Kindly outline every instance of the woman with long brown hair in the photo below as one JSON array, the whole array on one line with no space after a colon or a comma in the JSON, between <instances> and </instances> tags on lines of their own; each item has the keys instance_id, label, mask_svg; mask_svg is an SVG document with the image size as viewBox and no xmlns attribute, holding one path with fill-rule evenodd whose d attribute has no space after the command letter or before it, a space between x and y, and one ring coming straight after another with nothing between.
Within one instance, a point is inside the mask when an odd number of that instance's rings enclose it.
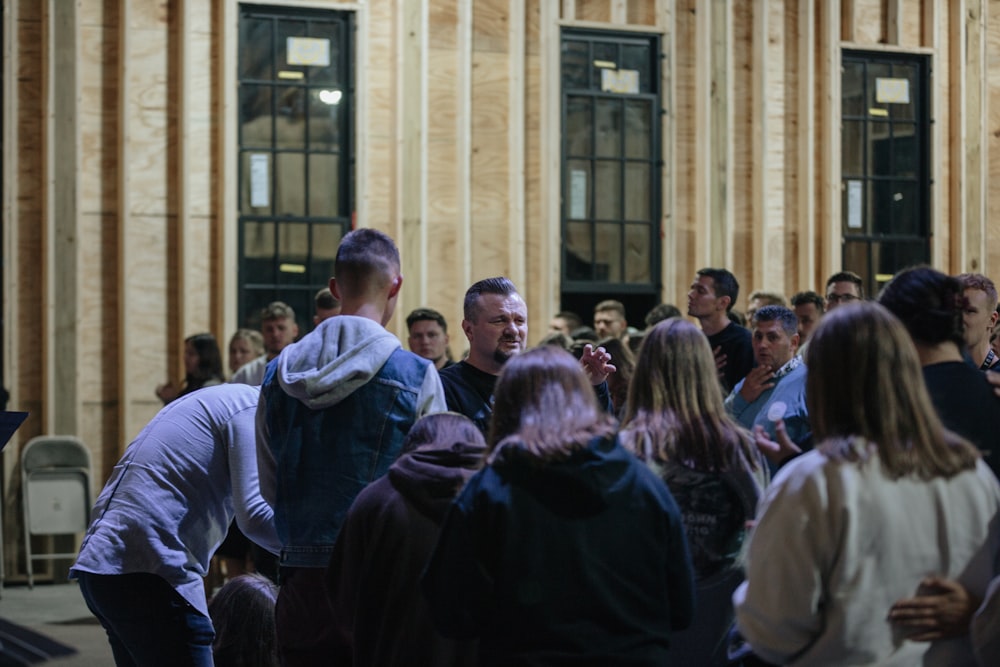
<instances>
[{"instance_id":1,"label":"woman with long brown hair","mask_svg":"<svg viewBox=\"0 0 1000 667\"><path fill-rule=\"evenodd\" d=\"M706 337L697 327L682 318L662 321L645 334L632 379L620 437L622 444L647 463L666 482L682 511L697 582L696 616L690 628L674 637L671 655L676 664L727 665L726 636L733 619L731 594L743 579L739 559L748 521L753 519L758 500L767 481L768 469L749 434L725 412L714 359Z\"/></svg>"},{"instance_id":2,"label":"woman with long brown hair","mask_svg":"<svg viewBox=\"0 0 1000 667\"><path fill-rule=\"evenodd\" d=\"M668 664L671 631L688 625L692 611L692 572L679 512L665 484L616 442L614 420L597 406L593 388L578 362L567 352L547 345L511 358L505 365L496 386L486 467L471 478L450 509L422 584L435 625L446 636L480 638L480 665L593 664L651 666Z\"/></svg>"},{"instance_id":3,"label":"woman with long brown hair","mask_svg":"<svg viewBox=\"0 0 1000 667\"><path fill-rule=\"evenodd\" d=\"M894 602L915 593L929 573L956 579L974 595L982 596L997 567L1000 542L997 517L1000 510L1000 486L973 446L941 425L925 388L917 353L904 326L881 305L867 302L837 309L823 318L807 350L807 399L817 447L782 467L762 502L759 520L749 543L746 581L734 595L739 630L760 657L781 664L901 664L973 664L967 637L930 644L906 640L906 630L887 617Z\"/></svg>"}]
</instances>

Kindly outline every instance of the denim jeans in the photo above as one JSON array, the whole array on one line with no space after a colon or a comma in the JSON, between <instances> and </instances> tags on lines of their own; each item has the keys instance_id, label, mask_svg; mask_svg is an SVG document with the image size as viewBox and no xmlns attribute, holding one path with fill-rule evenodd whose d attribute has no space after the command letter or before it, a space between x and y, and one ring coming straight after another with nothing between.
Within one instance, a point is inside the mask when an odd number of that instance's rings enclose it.
<instances>
[{"instance_id":1,"label":"denim jeans","mask_svg":"<svg viewBox=\"0 0 1000 667\"><path fill-rule=\"evenodd\" d=\"M145 573L114 575L101 575L77 571L81 591L88 607L106 630L117 667L213 667L212 644L215 634L211 620L195 609L162 578L156 575Z\"/></svg>"}]
</instances>

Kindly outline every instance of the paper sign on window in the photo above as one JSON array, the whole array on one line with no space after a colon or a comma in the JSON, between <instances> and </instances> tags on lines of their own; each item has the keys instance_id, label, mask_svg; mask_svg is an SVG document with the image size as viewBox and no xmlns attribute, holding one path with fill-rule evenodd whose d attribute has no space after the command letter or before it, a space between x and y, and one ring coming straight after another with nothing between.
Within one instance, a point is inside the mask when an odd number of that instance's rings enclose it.
<instances>
[{"instance_id":1,"label":"paper sign on window","mask_svg":"<svg viewBox=\"0 0 1000 667\"><path fill-rule=\"evenodd\" d=\"M583 170L570 170L570 206L569 219L581 220L586 218L587 182L587 172Z\"/></svg>"},{"instance_id":2,"label":"paper sign on window","mask_svg":"<svg viewBox=\"0 0 1000 667\"><path fill-rule=\"evenodd\" d=\"M858 229L862 228L862 182L859 180L851 180L847 182L847 227L853 229Z\"/></svg>"},{"instance_id":3,"label":"paper sign on window","mask_svg":"<svg viewBox=\"0 0 1000 667\"><path fill-rule=\"evenodd\" d=\"M287 64L291 65L314 66L326 67L330 65L330 40L324 38L288 37L286 42Z\"/></svg>"},{"instance_id":4,"label":"paper sign on window","mask_svg":"<svg viewBox=\"0 0 1000 667\"><path fill-rule=\"evenodd\" d=\"M876 78L876 102L884 104L890 103L899 104L910 104L909 85L909 80L902 78Z\"/></svg>"},{"instance_id":5,"label":"paper sign on window","mask_svg":"<svg viewBox=\"0 0 1000 667\"><path fill-rule=\"evenodd\" d=\"M610 92L622 94L637 94L639 91L639 72L636 70L621 70L601 69L601 88L603 92Z\"/></svg>"},{"instance_id":6,"label":"paper sign on window","mask_svg":"<svg viewBox=\"0 0 1000 667\"><path fill-rule=\"evenodd\" d=\"M250 183L250 206L256 208L269 206L269 158L268 154L251 154L249 159Z\"/></svg>"}]
</instances>

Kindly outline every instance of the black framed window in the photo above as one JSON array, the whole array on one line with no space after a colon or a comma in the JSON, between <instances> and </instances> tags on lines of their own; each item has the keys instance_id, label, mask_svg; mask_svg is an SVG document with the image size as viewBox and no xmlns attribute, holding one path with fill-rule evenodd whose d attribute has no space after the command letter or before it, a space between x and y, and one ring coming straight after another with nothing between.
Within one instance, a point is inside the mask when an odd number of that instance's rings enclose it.
<instances>
[{"instance_id":1,"label":"black framed window","mask_svg":"<svg viewBox=\"0 0 1000 667\"><path fill-rule=\"evenodd\" d=\"M926 56L851 51L844 53L842 65L842 207L843 267L862 275L867 293L874 294L898 271L911 265L928 262L930 257L929 60Z\"/></svg>"},{"instance_id":2,"label":"black framed window","mask_svg":"<svg viewBox=\"0 0 1000 667\"><path fill-rule=\"evenodd\" d=\"M562 189L561 223L562 239L561 307L577 311L586 318L595 302L612 296L623 301L635 321L658 301L660 268L661 159L660 38L654 35L566 29L561 37Z\"/></svg>"},{"instance_id":3,"label":"black framed window","mask_svg":"<svg viewBox=\"0 0 1000 667\"><path fill-rule=\"evenodd\" d=\"M241 4L239 52L239 319L241 326L258 327L258 313L269 301L283 300L295 309L301 332L310 329L314 292L328 284L340 239L351 229L354 207L354 150L353 13Z\"/></svg>"}]
</instances>

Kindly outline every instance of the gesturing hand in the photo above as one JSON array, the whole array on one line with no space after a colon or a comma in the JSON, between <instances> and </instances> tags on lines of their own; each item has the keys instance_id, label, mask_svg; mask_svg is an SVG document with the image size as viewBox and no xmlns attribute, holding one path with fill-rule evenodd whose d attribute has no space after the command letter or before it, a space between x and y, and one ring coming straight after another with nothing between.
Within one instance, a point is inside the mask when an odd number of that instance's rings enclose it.
<instances>
[{"instance_id":1,"label":"gesturing hand","mask_svg":"<svg viewBox=\"0 0 1000 667\"><path fill-rule=\"evenodd\" d=\"M611 363L611 355L602 347L594 348L590 343L584 346L580 362L592 385L598 385L607 380L608 376L616 371L616 367Z\"/></svg>"}]
</instances>

